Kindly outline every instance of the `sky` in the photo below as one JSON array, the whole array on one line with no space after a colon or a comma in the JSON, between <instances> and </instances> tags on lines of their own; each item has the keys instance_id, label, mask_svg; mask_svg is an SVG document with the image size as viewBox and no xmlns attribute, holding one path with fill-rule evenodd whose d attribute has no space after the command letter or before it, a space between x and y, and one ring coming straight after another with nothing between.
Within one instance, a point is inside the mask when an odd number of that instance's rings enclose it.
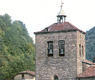
<instances>
[{"instance_id":1,"label":"sky","mask_svg":"<svg viewBox=\"0 0 95 80\"><path fill-rule=\"evenodd\" d=\"M35 32L39 31L52 24L57 22L57 18L56 17L60 9L61 0L0 0L0 15L2 15L6 13L10 15L13 21L14 20L19 20L23 22L25 24L28 31L31 37L34 39L34 32ZM71 23L80 29L84 31L88 31L90 29L95 26L95 0L62 0L64 1L64 5L63 7L65 15L67 15L66 21Z\"/></svg>"}]
</instances>

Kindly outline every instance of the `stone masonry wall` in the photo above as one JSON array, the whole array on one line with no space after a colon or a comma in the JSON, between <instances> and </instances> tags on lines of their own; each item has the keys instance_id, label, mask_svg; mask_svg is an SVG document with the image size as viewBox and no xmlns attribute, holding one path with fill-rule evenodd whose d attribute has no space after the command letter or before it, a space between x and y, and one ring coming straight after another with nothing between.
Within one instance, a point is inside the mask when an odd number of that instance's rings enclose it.
<instances>
[{"instance_id":1,"label":"stone masonry wall","mask_svg":"<svg viewBox=\"0 0 95 80\"><path fill-rule=\"evenodd\" d=\"M36 34L36 80L53 80L54 75L57 75L59 78L59 80L72 80L72 78L76 78L77 74L77 32L60 32L58 33L54 33L40 34ZM61 56L60 58L59 54L58 41L61 40L65 40L65 56ZM48 44L47 46L47 41L53 41L54 50L53 53L53 57L48 57L47 54L48 54L47 51Z\"/></svg>"},{"instance_id":2,"label":"stone masonry wall","mask_svg":"<svg viewBox=\"0 0 95 80\"><path fill-rule=\"evenodd\" d=\"M83 66L82 61L84 61L86 56L85 51L85 34L81 33L82 32L77 31L77 75L83 72ZM79 49L80 51L79 46L79 45L81 45L81 48L83 45L83 55L82 53L82 49L81 50L81 56L80 53Z\"/></svg>"}]
</instances>

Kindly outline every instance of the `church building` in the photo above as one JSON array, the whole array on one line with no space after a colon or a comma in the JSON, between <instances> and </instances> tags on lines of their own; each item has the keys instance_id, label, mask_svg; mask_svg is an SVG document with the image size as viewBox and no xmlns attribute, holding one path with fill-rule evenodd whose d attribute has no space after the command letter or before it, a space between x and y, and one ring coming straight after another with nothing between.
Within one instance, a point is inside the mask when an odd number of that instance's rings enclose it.
<instances>
[{"instance_id":1,"label":"church building","mask_svg":"<svg viewBox=\"0 0 95 80\"><path fill-rule=\"evenodd\" d=\"M87 60L86 61L85 46L85 32L79 29L69 22L66 21L66 15L60 14L57 17L57 23L55 23L38 32L35 32L36 48L36 80L94 80L95 73L95 71L93 75L93 70L95 70L94 63Z\"/></svg>"}]
</instances>

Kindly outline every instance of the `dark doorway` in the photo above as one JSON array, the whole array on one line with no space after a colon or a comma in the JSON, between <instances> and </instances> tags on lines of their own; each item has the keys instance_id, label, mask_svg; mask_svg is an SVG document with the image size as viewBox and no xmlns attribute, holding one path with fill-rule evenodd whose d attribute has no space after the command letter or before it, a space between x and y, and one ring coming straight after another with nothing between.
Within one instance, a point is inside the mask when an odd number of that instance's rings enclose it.
<instances>
[{"instance_id":1,"label":"dark doorway","mask_svg":"<svg viewBox=\"0 0 95 80\"><path fill-rule=\"evenodd\" d=\"M59 80L57 75L55 75L54 78L54 80Z\"/></svg>"}]
</instances>

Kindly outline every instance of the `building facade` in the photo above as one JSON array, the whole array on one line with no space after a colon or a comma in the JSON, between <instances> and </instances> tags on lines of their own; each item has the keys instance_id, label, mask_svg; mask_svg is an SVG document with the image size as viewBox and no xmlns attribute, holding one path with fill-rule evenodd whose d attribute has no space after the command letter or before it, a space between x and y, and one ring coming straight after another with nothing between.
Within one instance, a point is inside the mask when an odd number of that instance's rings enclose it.
<instances>
[{"instance_id":1,"label":"building facade","mask_svg":"<svg viewBox=\"0 0 95 80\"><path fill-rule=\"evenodd\" d=\"M84 32L73 25L71 23L63 21L63 18L67 17L63 15L59 15L58 18L58 22L53 24L50 26L41 31L37 32L35 32L36 46L36 80L76 80L78 74L82 73L84 68L82 63L85 59L85 32Z\"/></svg>"}]
</instances>

